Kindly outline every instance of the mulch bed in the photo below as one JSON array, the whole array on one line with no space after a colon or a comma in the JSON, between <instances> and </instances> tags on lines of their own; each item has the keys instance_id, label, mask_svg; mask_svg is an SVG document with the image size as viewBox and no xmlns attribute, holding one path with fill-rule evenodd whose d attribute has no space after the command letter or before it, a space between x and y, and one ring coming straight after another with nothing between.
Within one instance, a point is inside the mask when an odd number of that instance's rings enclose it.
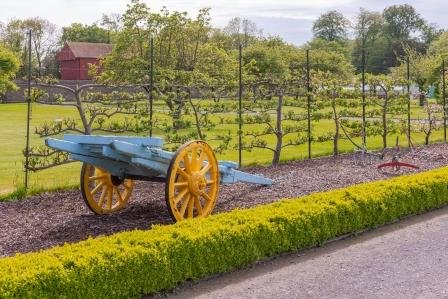
<instances>
[{"instance_id":1,"label":"mulch bed","mask_svg":"<svg viewBox=\"0 0 448 299\"><path fill-rule=\"evenodd\" d=\"M147 229L153 224L172 224L164 199L164 183L146 182L137 182L131 200L127 208L112 215L101 216L95 215L86 207L79 191L66 191L40 194L17 202L0 202L0 257L22 252L29 252L47 248L68 242L76 242L92 236L107 235L122 231L138 229ZM274 167L254 167L243 169L247 172L261 174L274 180L275 184L269 188L241 183L221 186L219 199L214 214L238 208L247 208L276 201L283 198L290 198L302 195L390 177L397 175L416 172L414 170L380 171L375 168L381 160L370 161L360 164L353 154L292 162ZM412 162L420 166L421 171L448 165L448 145L436 144L426 147L417 149L413 156L404 157L405 161ZM390 151L385 159L390 159Z\"/></svg>"}]
</instances>

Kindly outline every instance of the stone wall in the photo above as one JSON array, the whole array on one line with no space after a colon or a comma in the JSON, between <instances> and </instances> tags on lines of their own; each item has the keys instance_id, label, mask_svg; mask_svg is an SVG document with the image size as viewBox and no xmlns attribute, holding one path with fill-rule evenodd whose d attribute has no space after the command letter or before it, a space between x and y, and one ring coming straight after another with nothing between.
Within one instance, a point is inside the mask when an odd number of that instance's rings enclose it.
<instances>
[{"instance_id":1,"label":"stone wall","mask_svg":"<svg viewBox=\"0 0 448 299\"><path fill-rule=\"evenodd\" d=\"M26 102L25 94L27 89L27 82L25 81L19 80L15 82L19 89L15 91L10 91L3 95L0 99L2 103L15 103ZM74 100L74 96L71 92L64 89L53 86L51 87L38 87L41 89L46 90L49 96L48 99L51 102L55 94L62 94L68 101ZM124 91L131 92L144 92L143 88L139 87L105 87L95 87L91 89L95 91L110 92L114 90ZM73 88L77 86L94 83L90 80L83 80L79 81L71 80L60 80L57 84Z\"/></svg>"}]
</instances>

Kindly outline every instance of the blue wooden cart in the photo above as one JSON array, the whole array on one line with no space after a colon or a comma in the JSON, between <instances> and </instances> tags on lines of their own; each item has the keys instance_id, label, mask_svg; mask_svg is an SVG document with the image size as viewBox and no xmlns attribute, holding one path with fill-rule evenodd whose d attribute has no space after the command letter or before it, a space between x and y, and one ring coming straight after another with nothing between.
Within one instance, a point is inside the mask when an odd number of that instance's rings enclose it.
<instances>
[{"instance_id":1,"label":"blue wooden cart","mask_svg":"<svg viewBox=\"0 0 448 299\"><path fill-rule=\"evenodd\" d=\"M184 144L174 153L162 149L164 139L158 138L110 136L78 135L65 135L63 140L47 138L46 143L49 147L70 153L71 159L83 162L81 173L81 193L87 205L94 213L101 214L112 213L125 207L131 196L135 180L160 181L166 182L165 191L165 197L169 212L174 221L178 221L188 218L208 216L212 211L217 201L220 183L228 183L245 182L264 185L272 185L272 180L237 170L237 164L233 162L223 161L218 162L211 147L204 141L191 141Z\"/></svg>"}]
</instances>

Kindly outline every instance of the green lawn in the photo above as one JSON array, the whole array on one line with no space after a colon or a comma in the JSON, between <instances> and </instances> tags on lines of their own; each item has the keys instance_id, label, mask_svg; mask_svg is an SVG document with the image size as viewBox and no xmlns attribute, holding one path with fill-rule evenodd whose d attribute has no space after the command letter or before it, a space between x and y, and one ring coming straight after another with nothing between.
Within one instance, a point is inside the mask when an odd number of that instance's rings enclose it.
<instances>
[{"instance_id":1,"label":"green lawn","mask_svg":"<svg viewBox=\"0 0 448 299\"><path fill-rule=\"evenodd\" d=\"M19 187L23 186L24 179L22 151L25 147L26 123L26 104L0 104L0 111L0 195L11 193ZM78 184L79 177L80 163L70 164L30 174L30 187L37 189L45 189L72 186ZM34 127L44 122L65 117L77 117L76 111L72 107L48 106L37 104L32 104L32 113L31 132L34 133ZM243 165L264 164L269 164L272 158L272 153L267 150L256 149L251 152L243 152ZM285 148L282 154L281 160L286 161L307 158L307 144ZM222 124L216 126L213 130L204 132L209 138L218 134L224 134L230 131L233 137L232 143L237 144L237 124ZM313 133L318 136L335 130L331 120L321 120L313 123ZM313 157L332 154L332 142L312 143ZM232 149L217 156L220 159L237 161L238 155L236 150ZM373 149L382 147L381 137L368 138L368 148ZM354 147L351 143L345 140L340 140L340 152L352 151ZM222 117L235 120L236 114L230 114L212 115L211 117L216 122ZM44 140L32 133L31 146L42 145ZM442 140L444 131L440 130L433 133L432 142ZM422 110L414 104L412 108L413 117L419 116L423 117ZM413 133L412 138L418 143L422 143L424 139L422 133ZM244 130L261 130L260 125L245 125ZM389 136L389 145L394 145L396 136ZM274 135L265 138L270 144L274 144ZM402 135L399 139L402 145L406 145L406 137ZM288 108L300 112L300 108ZM155 135L160 135L161 131L155 131ZM211 141L213 146L218 143ZM160 103L155 107L162 107Z\"/></svg>"}]
</instances>

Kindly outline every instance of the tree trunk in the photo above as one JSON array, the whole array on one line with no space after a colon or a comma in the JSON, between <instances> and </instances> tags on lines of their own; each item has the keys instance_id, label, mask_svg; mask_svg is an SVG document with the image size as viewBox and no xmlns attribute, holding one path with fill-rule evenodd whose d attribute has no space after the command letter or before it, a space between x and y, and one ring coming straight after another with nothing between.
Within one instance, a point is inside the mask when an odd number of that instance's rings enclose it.
<instances>
[{"instance_id":1,"label":"tree trunk","mask_svg":"<svg viewBox=\"0 0 448 299\"><path fill-rule=\"evenodd\" d=\"M426 96L424 92L422 91L420 91L419 96L419 103L420 107L423 107L425 104L426 100Z\"/></svg>"},{"instance_id":2,"label":"tree trunk","mask_svg":"<svg viewBox=\"0 0 448 299\"><path fill-rule=\"evenodd\" d=\"M339 121L336 108L336 103L334 95L331 103L333 112L333 117L335 124L335 133L333 137L333 155L336 156L338 155L338 148L339 130Z\"/></svg>"},{"instance_id":3,"label":"tree trunk","mask_svg":"<svg viewBox=\"0 0 448 299\"><path fill-rule=\"evenodd\" d=\"M85 135L91 135L91 126L90 126L88 121L87 120L85 112L83 108L82 103L80 96L80 91L77 86L75 92L75 96L77 104L76 106L81 120L84 128Z\"/></svg>"},{"instance_id":4,"label":"tree trunk","mask_svg":"<svg viewBox=\"0 0 448 299\"><path fill-rule=\"evenodd\" d=\"M278 96L278 103L276 111L277 112L276 125L275 133L276 135L276 145L273 157L272 164L273 165L277 165L279 164L282 147L283 134L282 127L282 111L283 99L283 95L281 92Z\"/></svg>"},{"instance_id":5,"label":"tree trunk","mask_svg":"<svg viewBox=\"0 0 448 299\"><path fill-rule=\"evenodd\" d=\"M196 128L198 136L200 140L204 140L203 135L201 129L200 121L197 110L195 106L192 101L191 96L189 98L189 102L192 107L194 113L196 124Z\"/></svg>"},{"instance_id":6,"label":"tree trunk","mask_svg":"<svg viewBox=\"0 0 448 299\"><path fill-rule=\"evenodd\" d=\"M383 130L382 134L383 144L383 148L384 150L387 146L387 118L386 120L387 115L388 97L387 93L385 96L384 105L382 108L382 124Z\"/></svg>"}]
</instances>

